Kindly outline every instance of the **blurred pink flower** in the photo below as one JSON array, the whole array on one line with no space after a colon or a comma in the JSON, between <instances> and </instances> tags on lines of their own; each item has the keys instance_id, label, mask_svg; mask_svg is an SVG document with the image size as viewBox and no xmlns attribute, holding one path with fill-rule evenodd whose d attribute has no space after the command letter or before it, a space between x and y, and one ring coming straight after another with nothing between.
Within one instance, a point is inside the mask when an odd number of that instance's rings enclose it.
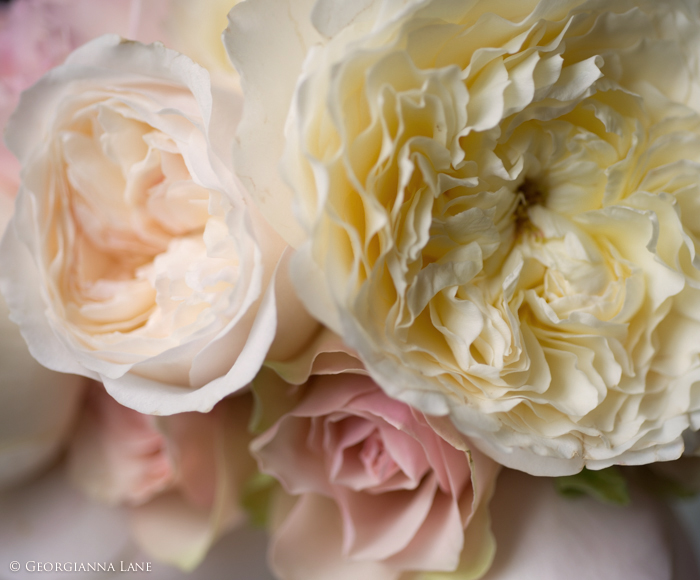
<instances>
[{"instance_id":1,"label":"blurred pink flower","mask_svg":"<svg viewBox=\"0 0 700 580\"><path fill-rule=\"evenodd\" d=\"M69 449L68 462L72 480L92 498L105 503L129 508L132 532L136 540L145 551L161 561L189 569L197 565L217 538L244 520L244 514L238 502L243 485L255 471L254 461L246 450L249 440L247 426L251 409L250 397L245 395L223 401L209 413L186 413L164 417L144 415L119 404L98 384L94 383L90 389L78 427Z\"/></svg>"},{"instance_id":2,"label":"blurred pink flower","mask_svg":"<svg viewBox=\"0 0 700 580\"><path fill-rule=\"evenodd\" d=\"M119 404L107 394L101 385L93 384L88 392L78 428L71 445L69 459L74 478L90 496L106 503L116 505L122 504L137 505L150 500L153 496L176 483L176 468L165 437L157 428L155 417L141 414Z\"/></svg>"},{"instance_id":3,"label":"blurred pink flower","mask_svg":"<svg viewBox=\"0 0 700 580\"><path fill-rule=\"evenodd\" d=\"M385 395L371 379L357 374L313 377L302 402L250 445L262 471L277 477L288 493L302 496L272 536L271 565L279 578L311 580L350 578L389 580L399 577L404 571L423 570L481 573L489 567L494 548L487 508L499 466L468 447L468 443L446 420L430 418Z\"/></svg>"}]
</instances>

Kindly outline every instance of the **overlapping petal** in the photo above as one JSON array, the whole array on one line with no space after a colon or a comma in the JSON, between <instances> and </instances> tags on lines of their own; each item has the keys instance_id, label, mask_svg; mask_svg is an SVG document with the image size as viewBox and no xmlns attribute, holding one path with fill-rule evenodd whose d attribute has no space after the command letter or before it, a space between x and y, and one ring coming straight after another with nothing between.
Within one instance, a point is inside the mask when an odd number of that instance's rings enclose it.
<instances>
[{"instance_id":1,"label":"overlapping petal","mask_svg":"<svg viewBox=\"0 0 700 580\"><path fill-rule=\"evenodd\" d=\"M468 446L468 442L444 419L427 417L386 396L371 379L355 374L312 377L302 400L251 444L262 471L275 476L288 493L301 496L272 537L272 565L281 578L304 578L349 577L360 573L372 578L396 578L416 572L452 572L459 569L463 577L476 577L485 571L494 555L486 509L498 466Z\"/></svg>"},{"instance_id":2,"label":"overlapping petal","mask_svg":"<svg viewBox=\"0 0 700 580\"><path fill-rule=\"evenodd\" d=\"M379 1L354 4L318 1L288 17L281 2L268 1L233 9L227 47L243 78L247 101L239 131L240 163L247 185L271 223L298 249L292 272L306 307L347 341L387 393L429 414L450 415L459 429L499 462L537 474L561 474L618 463L643 463L678 457L682 450L681 432L697 427L699 319L690 305L698 302L695 225L697 113L694 99L700 74L679 55L698 42L698 10L679 2L515 2ZM286 64L277 65L261 45L271 31L280 39L295 34ZM279 154L285 184L258 171L259 149L268 141L267 158ZM655 59L642 68L638 63L657 51L679 58ZM258 20L264 6L277 6L271 22ZM289 206L294 205L298 226L288 226ZM277 92L265 88L273 81L284 87Z\"/></svg>"}]
</instances>

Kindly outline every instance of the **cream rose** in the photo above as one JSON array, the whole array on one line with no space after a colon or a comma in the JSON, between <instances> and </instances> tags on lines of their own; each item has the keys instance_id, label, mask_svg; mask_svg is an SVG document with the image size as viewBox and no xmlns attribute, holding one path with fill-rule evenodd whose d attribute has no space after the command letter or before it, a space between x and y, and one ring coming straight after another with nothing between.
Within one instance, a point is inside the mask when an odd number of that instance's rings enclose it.
<instances>
[{"instance_id":1,"label":"cream rose","mask_svg":"<svg viewBox=\"0 0 700 580\"><path fill-rule=\"evenodd\" d=\"M244 387L256 374L270 348L281 360L315 329L289 291L276 296L275 289L284 290L286 247L250 205L227 162L240 107L240 96L219 92L213 98L207 72L184 56L157 45L145 45L106 35L79 49L25 93L7 128L7 142L24 167L16 211L1 249L2 290L34 357L47 367L99 379L119 402L143 413L166 414L190 410L209 411L219 399ZM277 320L277 303L284 300L284 319ZM296 333L282 338L286 324Z\"/></svg>"},{"instance_id":2,"label":"cream rose","mask_svg":"<svg viewBox=\"0 0 700 580\"><path fill-rule=\"evenodd\" d=\"M73 48L108 30L119 30L143 40L162 36L159 26L166 0L151 1L138 13L130 11L130 0L38 0L14 2L0 9L0 126L3 130L23 91L33 84L50 68L60 63ZM80 406L85 378L52 372L38 364L30 354L16 324L10 321L8 309L4 299L0 296L0 487L17 484L51 464L62 449L72 429ZM20 164L4 144L0 142L0 232L4 232L13 212L14 198L19 187Z\"/></svg>"},{"instance_id":3,"label":"cream rose","mask_svg":"<svg viewBox=\"0 0 700 580\"><path fill-rule=\"evenodd\" d=\"M366 2L253 0L233 9L226 44L246 88L246 105L239 131L238 172L269 220L299 251L292 270L305 305L357 350L372 376L387 393L430 414L450 415L457 427L500 463L537 474L554 475L624 463L644 463L675 458L683 451L682 431L700 426L700 309L698 248L700 119L693 108L700 74L690 53L700 40L698 9L681 2L611 1L448 2L443 0ZM280 160L283 178L263 172L273 154ZM287 215L293 205L299 223L290 224Z\"/></svg>"}]
</instances>

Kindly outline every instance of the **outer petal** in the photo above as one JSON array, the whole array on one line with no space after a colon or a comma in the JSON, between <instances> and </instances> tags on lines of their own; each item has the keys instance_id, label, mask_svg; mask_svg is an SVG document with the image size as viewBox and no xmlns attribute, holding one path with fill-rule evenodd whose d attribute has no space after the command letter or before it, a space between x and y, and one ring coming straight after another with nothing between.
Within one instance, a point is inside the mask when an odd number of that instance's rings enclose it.
<instances>
[{"instance_id":1,"label":"outer petal","mask_svg":"<svg viewBox=\"0 0 700 580\"><path fill-rule=\"evenodd\" d=\"M277 576L283 580L355 580L360 577L366 580L395 580L400 574L380 563L372 562L354 562L342 556L342 525L340 515L334 502L316 494L307 494L301 497L281 527L276 533L274 542L270 548L271 565Z\"/></svg>"},{"instance_id":2,"label":"outer petal","mask_svg":"<svg viewBox=\"0 0 700 580\"><path fill-rule=\"evenodd\" d=\"M33 0L13 3L3 8L0 17L0 126L4 126L17 103L21 92L30 86L51 67L60 64L71 50L95 37L108 32L116 33L145 42L163 39L162 22L169 4L169 0L150 0L144 3L131 0ZM20 165L4 144L0 142L0 189L14 196L19 186Z\"/></svg>"},{"instance_id":3,"label":"outer petal","mask_svg":"<svg viewBox=\"0 0 700 580\"><path fill-rule=\"evenodd\" d=\"M227 395L240 390L247 386L254 378L262 365L266 354L275 337L276 312L273 281L264 296L244 347L231 369L224 375L213 380L196 390L185 389L135 375L131 375L122 380L117 380L106 377L101 377L109 393L121 403L143 413L159 415L168 415L190 411L209 412L215 404ZM171 355L172 363L177 358ZM165 360L166 366L169 361Z\"/></svg>"},{"instance_id":4,"label":"outer petal","mask_svg":"<svg viewBox=\"0 0 700 580\"><path fill-rule=\"evenodd\" d=\"M60 450L76 416L84 379L73 375L62 375L48 370L38 364L30 355L15 325L9 321L5 304L0 296L0 487L16 483L47 464Z\"/></svg>"},{"instance_id":5,"label":"outer petal","mask_svg":"<svg viewBox=\"0 0 700 580\"><path fill-rule=\"evenodd\" d=\"M172 38L171 42L172 47L186 54L207 68L212 74L216 82L229 85L233 88L238 88L239 78L228 59L220 37L227 25L227 14L239 0L208 0L204 2L192 0L174 0L170 5L170 12L165 23Z\"/></svg>"},{"instance_id":6,"label":"outer petal","mask_svg":"<svg viewBox=\"0 0 700 580\"><path fill-rule=\"evenodd\" d=\"M272 359L265 364L273 369L286 381L293 384L303 384L311 375L338 374L345 372L352 372L365 373L364 366L355 353L343 342L341 338L326 327L320 327L320 329L307 346L293 357L280 361Z\"/></svg>"},{"instance_id":7,"label":"outer petal","mask_svg":"<svg viewBox=\"0 0 700 580\"><path fill-rule=\"evenodd\" d=\"M16 483L43 466L54 457L60 449L76 416L85 379L77 376L55 373L41 366L31 356L17 326L9 318L9 312L4 299L0 295L0 487Z\"/></svg>"},{"instance_id":8,"label":"outer petal","mask_svg":"<svg viewBox=\"0 0 700 580\"><path fill-rule=\"evenodd\" d=\"M74 81L79 85L87 80L92 87L101 79L106 82L127 74L132 79L172 82L188 86L197 97L212 100L207 94L209 81L207 72L182 55L157 44L147 46L124 40L115 35L104 35L73 52L66 60L66 65L53 69L27 93L23 96L22 101L8 123L7 142L13 152L23 164L32 152L35 145L46 134L53 123L56 110L62 100L75 91ZM204 121L208 122L211 112L211 104L200 100ZM85 78L88 68L89 79Z\"/></svg>"},{"instance_id":9,"label":"outer petal","mask_svg":"<svg viewBox=\"0 0 700 580\"><path fill-rule=\"evenodd\" d=\"M239 71L246 96L243 118L237 132L237 139L234 148L234 159L237 173L260 207L263 213L281 236L295 248L305 237L301 229L292 218L292 193L274 168L282 156L285 144L283 131L293 92L307 52L313 44L320 41L321 37L311 25L309 15L314 2L310 0L264 0L256 3L240 3L229 14L230 24L224 34L224 43L235 68ZM276 18L279 13L289 14L289 18Z\"/></svg>"}]
</instances>

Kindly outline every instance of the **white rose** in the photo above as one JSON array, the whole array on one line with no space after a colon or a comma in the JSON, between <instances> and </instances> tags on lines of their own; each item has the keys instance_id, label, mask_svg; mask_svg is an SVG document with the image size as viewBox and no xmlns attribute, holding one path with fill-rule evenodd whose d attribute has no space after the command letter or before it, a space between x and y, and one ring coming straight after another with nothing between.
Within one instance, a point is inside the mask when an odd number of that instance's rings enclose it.
<instances>
[{"instance_id":1,"label":"white rose","mask_svg":"<svg viewBox=\"0 0 700 580\"><path fill-rule=\"evenodd\" d=\"M553 475L623 463L644 463L675 458L683 451L682 431L700 427L700 262L697 258L700 210L700 118L692 108L700 77L689 52L700 40L698 10L681 2L609 1L450 2L445 0L359 2L252 0L233 9L225 42L246 88L246 105L239 129L238 172L272 225L299 250L292 269L306 306L358 351L373 378L390 394L430 414L450 414L456 426L501 463L536 474ZM265 172L272 156L282 160L283 179ZM294 205L299 224L290 224L288 214Z\"/></svg>"},{"instance_id":2,"label":"white rose","mask_svg":"<svg viewBox=\"0 0 700 580\"><path fill-rule=\"evenodd\" d=\"M26 92L8 126L7 141L23 165L23 179L14 216L0 250L1 288L34 357L50 369L81 374L101 381L120 403L144 413L167 414L190 410L207 411L221 398L246 386L259 370L269 350L282 360L316 328L300 308L284 308L285 319L277 321L277 300L293 301L293 293L284 289L286 258L282 258L286 247L248 202L226 162L240 107L240 96L219 92L212 96L208 73L188 58L156 44L147 46L107 35L83 46ZM287 324L296 331L294 337L284 333Z\"/></svg>"}]
</instances>

